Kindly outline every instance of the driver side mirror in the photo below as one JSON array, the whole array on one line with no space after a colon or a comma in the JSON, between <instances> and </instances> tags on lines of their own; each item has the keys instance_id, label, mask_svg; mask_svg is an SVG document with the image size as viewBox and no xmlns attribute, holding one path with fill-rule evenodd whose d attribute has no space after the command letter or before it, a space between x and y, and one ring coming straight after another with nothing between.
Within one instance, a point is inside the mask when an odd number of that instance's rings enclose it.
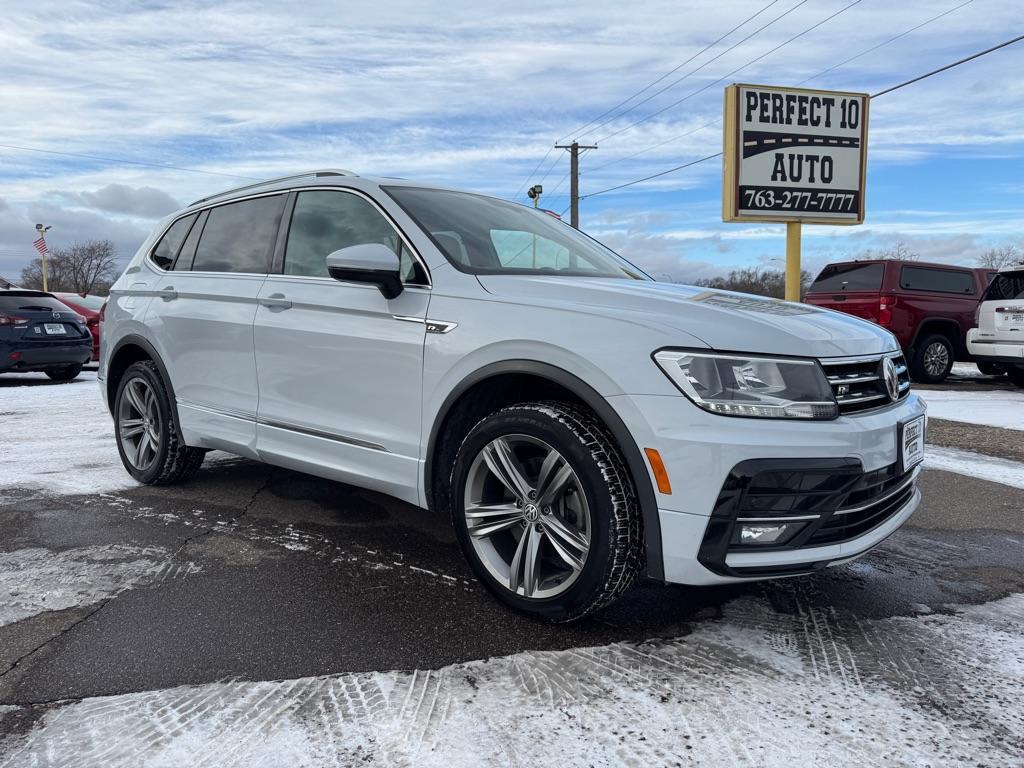
<instances>
[{"instance_id":1,"label":"driver side mirror","mask_svg":"<svg viewBox=\"0 0 1024 768\"><path fill-rule=\"evenodd\" d=\"M331 277L339 281L361 283L375 285L386 299L393 299L401 293L404 287L401 280L399 256L391 249L380 243L366 243L352 246L335 251L326 257L326 268Z\"/></svg>"}]
</instances>

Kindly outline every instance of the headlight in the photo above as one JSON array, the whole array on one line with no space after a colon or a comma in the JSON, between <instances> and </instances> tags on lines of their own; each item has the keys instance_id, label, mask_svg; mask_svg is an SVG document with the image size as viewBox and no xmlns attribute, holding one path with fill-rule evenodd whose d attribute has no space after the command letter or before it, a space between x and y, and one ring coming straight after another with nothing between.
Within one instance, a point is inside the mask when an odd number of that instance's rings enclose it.
<instances>
[{"instance_id":1,"label":"headlight","mask_svg":"<svg viewBox=\"0 0 1024 768\"><path fill-rule=\"evenodd\" d=\"M704 410L724 415L765 418L811 419L834 419L838 414L838 408L827 379L817 363L811 360L781 359L670 350L662 350L653 354L656 362L686 396Z\"/></svg>"}]
</instances>

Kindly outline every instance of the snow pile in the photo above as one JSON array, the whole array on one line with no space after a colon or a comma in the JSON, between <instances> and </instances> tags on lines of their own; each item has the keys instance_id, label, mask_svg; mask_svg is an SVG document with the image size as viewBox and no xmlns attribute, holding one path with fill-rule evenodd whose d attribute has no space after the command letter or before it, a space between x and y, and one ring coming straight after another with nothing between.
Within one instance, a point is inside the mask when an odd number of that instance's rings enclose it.
<instances>
[{"instance_id":1,"label":"snow pile","mask_svg":"<svg viewBox=\"0 0 1024 768\"><path fill-rule=\"evenodd\" d=\"M962 391L940 390L914 390L927 403L929 417L968 423L1013 429L1024 430L1024 390L1016 391Z\"/></svg>"},{"instance_id":2,"label":"snow pile","mask_svg":"<svg viewBox=\"0 0 1024 768\"><path fill-rule=\"evenodd\" d=\"M302 766L371 764L453 768L482 765L640 766L698 762L709 765L808 766L1010 764L1020 759L1024 724L1018 693L1024 686L1024 595L953 613L866 621L829 607L813 607L797 592L793 613L776 613L765 601L750 596L726 605L723 617L682 638L510 656L424 671L346 674L270 682L231 681L84 700L47 710L29 733L0 741L0 766L43 765L165 766L186 765Z\"/></svg>"},{"instance_id":3,"label":"snow pile","mask_svg":"<svg viewBox=\"0 0 1024 768\"><path fill-rule=\"evenodd\" d=\"M939 470L1024 489L1024 463L1018 462L959 449L928 444L925 450L924 467L928 469Z\"/></svg>"},{"instance_id":4,"label":"snow pile","mask_svg":"<svg viewBox=\"0 0 1024 768\"><path fill-rule=\"evenodd\" d=\"M198 573L202 568L196 563L175 561L170 551L162 547L143 547L123 545L105 545L79 548L56 552L41 548L24 549L0 553L0 627L40 613L94 604L129 589Z\"/></svg>"},{"instance_id":5,"label":"snow pile","mask_svg":"<svg viewBox=\"0 0 1024 768\"><path fill-rule=\"evenodd\" d=\"M87 370L73 381L65 384L52 384L41 374L4 375L0 393L0 488L41 488L58 493L85 493L130 488L138 485L122 466L116 446L111 416L104 406L95 373ZM25 381L25 386L10 386L13 381Z\"/></svg>"}]
</instances>

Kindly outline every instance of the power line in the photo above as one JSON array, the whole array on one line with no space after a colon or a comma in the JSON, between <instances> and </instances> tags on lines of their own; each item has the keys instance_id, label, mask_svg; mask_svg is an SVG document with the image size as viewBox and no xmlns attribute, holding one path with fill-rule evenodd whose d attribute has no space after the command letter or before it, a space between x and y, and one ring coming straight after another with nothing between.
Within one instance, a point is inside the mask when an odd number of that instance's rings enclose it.
<instances>
[{"instance_id":1,"label":"power line","mask_svg":"<svg viewBox=\"0 0 1024 768\"><path fill-rule=\"evenodd\" d=\"M582 131L626 104L633 99L647 91L688 64L733 33L761 14L769 8L781 0L772 0L768 4L722 35L713 42L707 45L699 51L640 90L634 93L621 102L607 110L600 115L566 135L559 139L556 143L561 143L573 135L587 135L579 133ZM615 117L620 117L663 92L664 88L642 101L635 104L625 111ZM667 89L684 79L698 70L692 70L694 71L665 87ZM755 34L776 21L782 17L781 16L753 33ZM607 123L607 121L595 126L587 134ZM736 45L739 45L751 36L749 36ZM727 53L731 48L722 53ZM711 61L705 62L704 66ZM798 6L794 6L793 10Z\"/></svg>"},{"instance_id":2,"label":"power line","mask_svg":"<svg viewBox=\"0 0 1024 768\"><path fill-rule=\"evenodd\" d=\"M517 198L541 166L548 158L554 150L554 146L551 146L536 167L529 173L525 181L520 186L513 195L513 198Z\"/></svg>"},{"instance_id":3,"label":"power line","mask_svg":"<svg viewBox=\"0 0 1024 768\"><path fill-rule=\"evenodd\" d=\"M961 59L939 68L898 84L872 95L872 100L950 69L1018 42L1024 39L1024 35L1020 35L1016 37L994 46Z\"/></svg>"},{"instance_id":4,"label":"power line","mask_svg":"<svg viewBox=\"0 0 1024 768\"><path fill-rule=\"evenodd\" d=\"M967 0L958 5L934 16L899 34L860 52L803 80L796 84L798 86L818 78L863 56L889 44L925 26L970 4L974 0Z\"/></svg>"},{"instance_id":5,"label":"power line","mask_svg":"<svg viewBox=\"0 0 1024 768\"><path fill-rule=\"evenodd\" d=\"M799 86L819 78L826 74L870 53L892 43L901 38L970 4L974 0L967 0L960 4L938 14L882 42L861 51L856 54L805 79L795 85ZM652 150L699 132L720 122L722 118L718 117L713 120L704 124L699 127L669 138L631 154L611 161L590 170L586 173L594 173L616 164L636 157Z\"/></svg>"},{"instance_id":6,"label":"power line","mask_svg":"<svg viewBox=\"0 0 1024 768\"><path fill-rule=\"evenodd\" d=\"M649 176L582 196L581 200L600 195L647 181L660 177L706 161L721 156L722 152L717 153L700 158Z\"/></svg>"},{"instance_id":7,"label":"power line","mask_svg":"<svg viewBox=\"0 0 1024 768\"><path fill-rule=\"evenodd\" d=\"M857 5L864 0L854 0L852 2L818 22L764 53L708 84L692 92L680 99L636 121L597 140L598 144L627 131L677 106L692 97L704 91L777 51Z\"/></svg>"},{"instance_id":8,"label":"power line","mask_svg":"<svg viewBox=\"0 0 1024 768\"><path fill-rule=\"evenodd\" d=\"M141 166L186 172L226 177L243 180L257 181L260 179L232 174L148 162L98 156L86 154L66 152L6 144L0 144L0 148L62 156Z\"/></svg>"},{"instance_id":9,"label":"power line","mask_svg":"<svg viewBox=\"0 0 1024 768\"><path fill-rule=\"evenodd\" d=\"M1024 40L1024 34L1011 39L943 66L870 95L871 100L875 99L948 70ZM582 196L583 199L603 194L654 179L715 158L721 156L723 152L718 152L663 171L649 176Z\"/></svg>"}]
</instances>

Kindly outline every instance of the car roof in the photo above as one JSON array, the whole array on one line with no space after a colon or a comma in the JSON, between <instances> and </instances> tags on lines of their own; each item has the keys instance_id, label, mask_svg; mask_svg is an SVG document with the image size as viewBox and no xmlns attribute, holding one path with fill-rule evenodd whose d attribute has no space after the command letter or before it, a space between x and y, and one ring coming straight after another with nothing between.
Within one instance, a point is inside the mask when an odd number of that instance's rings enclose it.
<instances>
[{"instance_id":1,"label":"car roof","mask_svg":"<svg viewBox=\"0 0 1024 768\"><path fill-rule=\"evenodd\" d=\"M854 264L877 264L875 263L887 264L887 263L921 267L946 269L975 270L988 271L983 268L972 267L960 265L902 259L890 259L877 258L873 259L855 259L828 263L824 268L835 266L842 266Z\"/></svg>"}]
</instances>

